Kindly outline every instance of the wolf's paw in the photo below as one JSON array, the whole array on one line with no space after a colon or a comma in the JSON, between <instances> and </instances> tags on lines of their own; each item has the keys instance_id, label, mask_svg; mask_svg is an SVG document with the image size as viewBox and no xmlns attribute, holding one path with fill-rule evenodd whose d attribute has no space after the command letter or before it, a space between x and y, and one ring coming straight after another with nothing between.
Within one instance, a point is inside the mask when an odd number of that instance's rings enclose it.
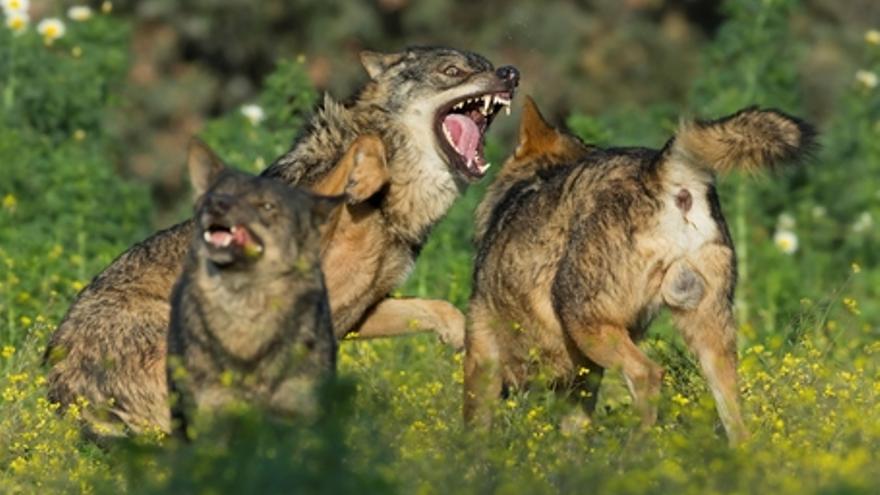
<instances>
[{"instance_id":1,"label":"wolf's paw","mask_svg":"<svg viewBox=\"0 0 880 495\"><path fill-rule=\"evenodd\" d=\"M441 341L450 346L457 351L461 351L464 349L465 327L465 317L452 303L441 302L442 306L438 307L439 316L442 318L443 326L439 325L435 330Z\"/></svg>"}]
</instances>

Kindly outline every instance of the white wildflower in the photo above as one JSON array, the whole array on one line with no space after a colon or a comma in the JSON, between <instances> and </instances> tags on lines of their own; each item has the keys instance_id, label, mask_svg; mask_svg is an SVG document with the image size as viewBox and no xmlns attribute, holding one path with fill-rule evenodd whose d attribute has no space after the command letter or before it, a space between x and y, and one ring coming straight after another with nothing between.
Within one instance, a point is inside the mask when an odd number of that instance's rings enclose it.
<instances>
[{"instance_id":1,"label":"white wildflower","mask_svg":"<svg viewBox=\"0 0 880 495\"><path fill-rule=\"evenodd\" d=\"M796 225L796 221L794 217L790 214L786 212L782 212L778 217L777 222L777 228L781 230L792 230Z\"/></svg>"},{"instance_id":2,"label":"white wildflower","mask_svg":"<svg viewBox=\"0 0 880 495\"><path fill-rule=\"evenodd\" d=\"M241 106L241 113L249 120L252 125L257 125L261 123L265 118L265 113L263 109L258 105L254 104L249 104Z\"/></svg>"},{"instance_id":3,"label":"white wildflower","mask_svg":"<svg viewBox=\"0 0 880 495\"><path fill-rule=\"evenodd\" d=\"M67 14L70 19L75 21L80 22L88 20L93 16L93 12L91 8L87 6L73 6L68 9Z\"/></svg>"},{"instance_id":4,"label":"white wildflower","mask_svg":"<svg viewBox=\"0 0 880 495\"><path fill-rule=\"evenodd\" d=\"M13 12L7 13L5 24L12 31L18 34L23 33L31 21L27 12L22 11L20 12Z\"/></svg>"},{"instance_id":5,"label":"white wildflower","mask_svg":"<svg viewBox=\"0 0 880 495\"><path fill-rule=\"evenodd\" d=\"M880 45L880 30L873 29L866 31L864 38L866 43L873 45Z\"/></svg>"},{"instance_id":6,"label":"white wildflower","mask_svg":"<svg viewBox=\"0 0 880 495\"><path fill-rule=\"evenodd\" d=\"M787 230L778 230L773 237L773 242L779 250L785 254L793 254L798 249L798 240L797 236L793 231Z\"/></svg>"},{"instance_id":7,"label":"white wildflower","mask_svg":"<svg viewBox=\"0 0 880 495\"><path fill-rule=\"evenodd\" d=\"M857 70L855 77L857 82L867 89L871 89L875 88L878 84L878 76L873 72L865 70Z\"/></svg>"},{"instance_id":8,"label":"white wildflower","mask_svg":"<svg viewBox=\"0 0 880 495\"><path fill-rule=\"evenodd\" d=\"M37 27L38 33L43 36L44 40L47 44L51 44L55 40L62 37L65 33L66 29L64 23L60 20L56 18L49 18L41 20Z\"/></svg>"},{"instance_id":9,"label":"white wildflower","mask_svg":"<svg viewBox=\"0 0 880 495\"><path fill-rule=\"evenodd\" d=\"M873 225L873 218L869 212L864 212L859 215L855 221L852 226L852 231L856 233L862 233L867 231L871 229Z\"/></svg>"},{"instance_id":10,"label":"white wildflower","mask_svg":"<svg viewBox=\"0 0 880 495\"><path fill-rule=\"evenodd\" d=\"M25 13L29 10L30 4L30 0L0 0L0 6L6 15L9 16L13 13Z\"/></svg>"}]
</instances>

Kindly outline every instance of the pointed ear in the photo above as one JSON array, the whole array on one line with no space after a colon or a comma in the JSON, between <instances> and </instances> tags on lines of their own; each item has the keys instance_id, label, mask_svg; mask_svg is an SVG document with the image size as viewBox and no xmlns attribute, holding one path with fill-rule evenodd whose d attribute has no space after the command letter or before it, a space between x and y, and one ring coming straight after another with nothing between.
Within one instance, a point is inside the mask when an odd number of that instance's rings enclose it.
<instances>
[{"instance_id":1,"label":"pointed ear","mask_svg":"<svg viewBox=\"0 0 880 495\"><path fill-rule=\"evenodd\" d=\"M191 182L196 197L202 196L226 168L221 159L202 141L198 138L194 137L189 144L187 164Z\"/></svg>"},{"instance_id":2,"label":"pointed ear","mask_svg":"<svg viewBox=\"0 0 880 495\"><path fill-rule=\"evenodd\" d=\"M344 203L346 199L345 195L324 196L324 195L311 194L312 198L312 203L311 212L318 219L318 223L321 224L325 223L336 209L336 208Z\"/></svg>"},{"instance_id":3,"label":"pointed ear","mask_svg":"<svg viewBox=\"0 0 880 495\"><path fill-rule=\"evenodd\" d=\"M377 135L361 135L353 142L343 156L326 177L312 187L311 191L315 194L324 195L331 195L347 194L349 204L354 204L362 202L373 196L389 182L390 176L388 169L384 144Z\"/></svg>"},{"instance_id":4,"label":"pointed ear","mask_svg":"<svg viewBox=\"0 0 880 495\"><path fill-rule=\"evenodd\" d=\"M386 153L384 145L380 138L374 135L362 135L352 145L350 149L353 164L346 183L345 192L348 197L348 202L353 204L365 201L374 195L390 181L390 174L388 170Z\"/></svg>"},{"instance_id":5,"label":"pointed ear","mask_svg":"<svg viewBox=\"0 0 880 495\"><path fill-rule=\"evenodd\" d=\"M375 80L392 65L401 60L405 55L405 53L401 53L385 54L377 52L364 50L360 54L360 59L363 66L371 79Z\"/></svg>"},{"instance_id":6,"label":"pointed ear","mask_svg":"<svg viewBox=\"0 0 880 495\"><path fill-rule=\"evenodd\" d=\"M545 152L554 148L559 138L559 132L547 122L541 114L535 102L530 96L526 96L521 120L519 136L519 143L515 153L518 158L537 153Z\"/></svg>"}]
</instances>

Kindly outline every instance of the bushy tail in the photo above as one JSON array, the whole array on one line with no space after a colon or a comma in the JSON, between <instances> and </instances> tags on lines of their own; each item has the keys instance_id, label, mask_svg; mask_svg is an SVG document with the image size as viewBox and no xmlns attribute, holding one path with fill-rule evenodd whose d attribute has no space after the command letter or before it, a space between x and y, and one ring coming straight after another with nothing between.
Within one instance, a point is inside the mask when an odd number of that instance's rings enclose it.
<instances>
[{"instance_id":1,"label":"bushy tail","mask_svg":"<svg viewBox=\"0 0 880 495\"><path fill-rule=\"evenodd\" d=\"M762 169L774 168L783 164L802 160L814 149L816 133L812 126L796 118L775 110L762 110L755 107L749 107L729 116L714 121L695 121L683 122L667 149L672 160L684 162L689 165L719 173L726 173L733 170L756 172Z\"/></svg>"}]
</instances>

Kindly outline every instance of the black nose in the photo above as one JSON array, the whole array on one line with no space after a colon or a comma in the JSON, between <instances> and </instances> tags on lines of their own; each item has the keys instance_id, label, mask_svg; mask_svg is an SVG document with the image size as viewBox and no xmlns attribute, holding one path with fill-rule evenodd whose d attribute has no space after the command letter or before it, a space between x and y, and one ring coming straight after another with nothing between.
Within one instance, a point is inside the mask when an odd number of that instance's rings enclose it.
<instances>
[{"instance_id":1,"label":"black nose","mask_svg":"<svg viewBox=\"0 0 880 495\"><path fill-rule=\"evenodd\" d=\"M503 80L509 81L514 87L518 85L520 74L518 70L513 66L504 66L496 69L496 75Z\"/></svg>"}]
</instances>

